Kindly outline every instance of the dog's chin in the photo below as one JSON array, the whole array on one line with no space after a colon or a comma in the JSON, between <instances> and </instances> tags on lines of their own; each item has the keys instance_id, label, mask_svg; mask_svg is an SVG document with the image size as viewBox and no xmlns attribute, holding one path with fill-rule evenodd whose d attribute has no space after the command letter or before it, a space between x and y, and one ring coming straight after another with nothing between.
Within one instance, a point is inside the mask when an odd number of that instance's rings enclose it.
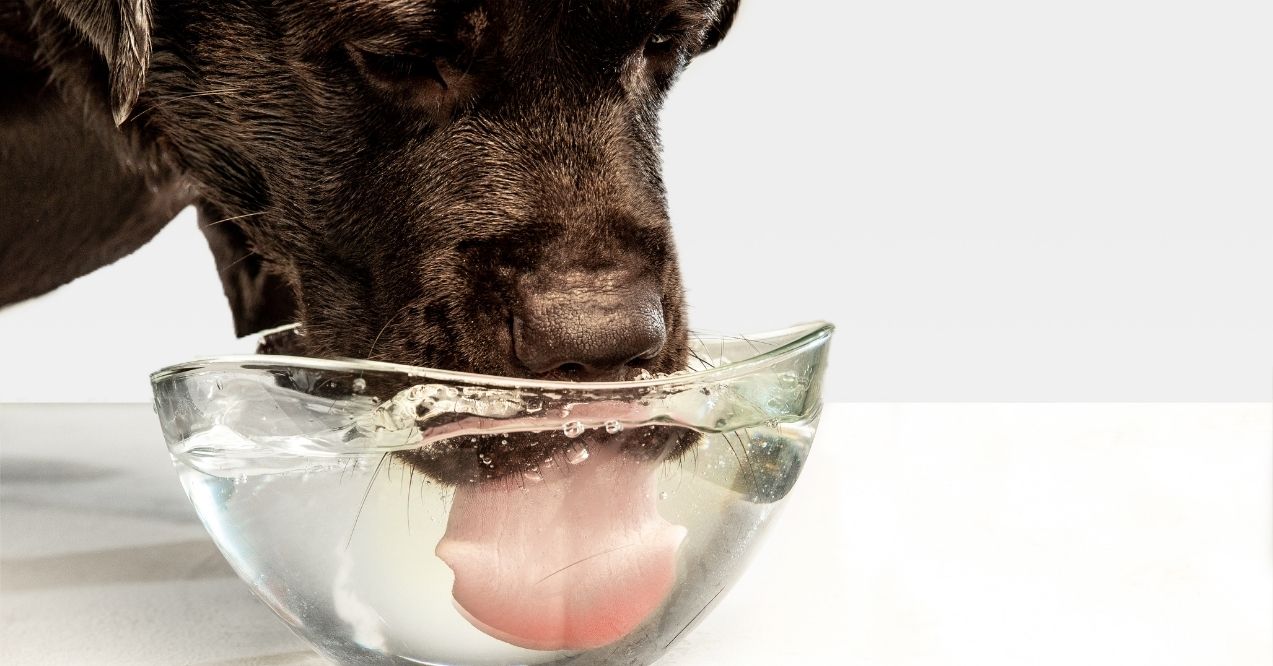
<instances>
[{"instance_id":1,"label":"dog's chin","mask_svg":"<svg viewBox=\"0 0 1273 666\"><path fill-rule=\"evenodd\" d=\"M612 434L599 430L591 430L575 437L569 437L558 431L507 433L458 437L438 442L426 448L398 452L393 455L397 461L436 482L448 485L468 483L505 483L517 485L539 478L549 472L564 473L599 449L605 449L635 462L656 462L678 459L701 439L699 433L685 428L670 426L642 426Z\"/></svg>"},{"instance_id":2,"label":"dog's chin","mask_svg":"<svg viewBox=\"0 0 1273 666\"><path fill-rule=\"evenodd\" d=\"M299 325L290 325L280 329L263 333L258 341L256 353L262 355L301 356L308 356L307 342L305 334Z\"/></svg>"}]
</instances>

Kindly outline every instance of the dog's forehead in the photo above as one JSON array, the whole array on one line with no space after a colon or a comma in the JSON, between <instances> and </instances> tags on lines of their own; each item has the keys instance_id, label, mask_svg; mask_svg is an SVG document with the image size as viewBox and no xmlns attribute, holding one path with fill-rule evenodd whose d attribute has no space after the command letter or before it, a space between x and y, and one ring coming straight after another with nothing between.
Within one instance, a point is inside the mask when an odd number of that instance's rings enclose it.
<instances>
[{"instance_id":1,"label":"dog's forehead","mask_svg":"<svg viewBox=\"0 0 1273 666\"><path fill-rule=\"evenodd\" d=\"M460 28L497 31L502 41L542 47L551 42L586 40L621 40L643 36L665 16L677 14L689 17L711 17L725 0L311 0L296 5L297 12L325 24L335 32L392 33L427 38L455 31Z\"/></svg>"}]
</instances>

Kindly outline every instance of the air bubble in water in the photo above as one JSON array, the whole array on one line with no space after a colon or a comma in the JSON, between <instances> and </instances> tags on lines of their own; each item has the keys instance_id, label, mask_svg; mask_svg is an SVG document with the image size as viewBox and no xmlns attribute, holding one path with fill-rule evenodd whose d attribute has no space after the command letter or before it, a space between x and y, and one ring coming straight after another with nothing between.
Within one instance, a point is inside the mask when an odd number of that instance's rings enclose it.
<instances>
[{"instance_id":1,"label":"air bubble in water","mask_svg":"<svg viewBox=\"0 0 1273 666\"><path fill-rule=\"evenodd\" d=\"M563 434L570 438L576 438L583 434L586 429L583 423L579 421L572 421L564 424L562 428Z\"/></svg>"},{"instance_id":2,"label":"air bubble in water","mask_svg":"<svg viewBox=\"0 0 1273 666\"><path fill-rule=\"evenodd\" d=\"M567 462L572 465L577 465L587 460L590 456L590 455L586 448L581 448L577 451L572 453L569 457Z\"/></svg>"},{"instance_id":3,"label":"air bubble in water","mask_svg":"<svg viewBox=\"0 0 1273 666\"><path fill-rule=\"evenodd\" d=\"M610 420L605 422L604 426L607 433L612 434L617 434L623 430L623 424L616 420Z\"/></svg>"}]
</instances>

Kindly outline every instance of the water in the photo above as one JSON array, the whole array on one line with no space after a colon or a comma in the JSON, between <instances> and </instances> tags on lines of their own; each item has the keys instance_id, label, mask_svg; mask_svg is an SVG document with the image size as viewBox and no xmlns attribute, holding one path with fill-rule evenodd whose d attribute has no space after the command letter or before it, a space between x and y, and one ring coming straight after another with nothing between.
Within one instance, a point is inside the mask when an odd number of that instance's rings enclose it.
<instances>
[{"instance_id":1,"label":"water","mask_svg":"<svg viewBox=\"0 0 1273 666\"><path fill-rule=\"evenodd\" d=\"M809 326L757 338L696 338L693 367L670 380L650 376L625 385L522 385L509 381L379 365L291 359L194 363L154 375L157 412L184 487L212 536L237 572L281 619L329 659L342 664L649 664L697 623L744 571L750 554L789 493L807 459L818 415L829 328Z\"/></svg>"},{"instance_id":2,"label":"water","mask_svg":"<svg viewBox=\"0 0 1273 666\"><path fill-rule=\"evenodd\" d=\"M622 663L650 663L742 572L750 546L781 504L807 457L814 423L795 421L708 436L676 459L623 463L633 475L651 478L658 517L686 533L675 555L675 577L665 597L631 630L599 649L527 649L493 636L465 617L453 595L457 574L436 553L446 531L457 487L432 479L394 455L387 453L304 458L305 463L282 472L263 460L281 455L277 450L248 446L224 430L212 430L190 442L190 450L218 450L239 461L225 461L224 469L254 469L247 474L210 473L196 469L204 459L177 455L182 483L210 532L238 573L252 584L257 595L294 629L337 662L467 664ZM589 450L615 455L621 439L600 429L577 437L572 452L524 470L522 483L558 484L596 457ZM481 453L483 464L498 464L497 458Z\"/></svg>"}]
</instances>

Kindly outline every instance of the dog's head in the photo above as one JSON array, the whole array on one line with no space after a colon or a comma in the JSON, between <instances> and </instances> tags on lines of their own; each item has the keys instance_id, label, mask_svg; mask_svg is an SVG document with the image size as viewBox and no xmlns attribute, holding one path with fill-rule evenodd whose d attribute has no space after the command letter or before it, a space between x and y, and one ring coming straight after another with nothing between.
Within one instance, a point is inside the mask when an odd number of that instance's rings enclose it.
<instances>
[{"instance_id":1,"label":"dog's head","mask_svg":"<svg viewBox=\"0 0 1273 666\"><path fill-rule=\"evenodd\" d=\"M719 43L731 23L739 0L322 0L264 3L126 0L107 24L123 36L105 39L117 121L145 126L170 147L209 207L241 229L254 252L294 290L310 354L370 358L494 374L588 379L617 378L638 370L673 371L685 362L686 334L682 294L660 173L657 112L670 85L692 58Z\"/></svg>"}]
</instances>

